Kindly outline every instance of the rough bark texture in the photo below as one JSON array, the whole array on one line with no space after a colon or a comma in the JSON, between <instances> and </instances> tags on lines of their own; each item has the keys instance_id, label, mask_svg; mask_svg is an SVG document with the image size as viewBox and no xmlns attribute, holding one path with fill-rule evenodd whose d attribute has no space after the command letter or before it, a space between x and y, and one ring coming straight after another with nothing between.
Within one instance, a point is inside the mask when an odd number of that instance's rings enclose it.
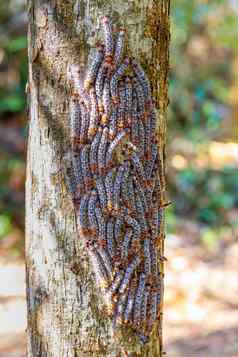
<instances>
[{"instance_id":1,"label":"rough bark texture","mask_svg":"<svg viewBox=\"0 0 238 357\"><path fill-rule=\"evenodd\" d=\"M169 39L169 0L85 0L28 0L29 20L29 81L30 115L26 193L26 250L28 317L28 357L61 356L65 357L88 356L162 356L162 315L161 313L149 343L143 347L127 328L118 335L114 336L111 322L105 313L101 299L101 293L95 285L95 279L82 241L78 236L74 208L68 187L67 170L71 164L69 120L68 113L70 90L67 74L72 63L80 63L84 72L90 46L94 44L101 34L93 29L98 28L99 16L106 13L121 21L126 27L131 51L140 61L150 78L153 94L159 111L158 120L158 134L160 141L159 147L163 166L162 181L162 194L165 201L165 189L164 168L165 146L166 112L168 102L167 91ZM159 247L162 257L164 249L163 238Z\"/></svg>"}]
</instances>

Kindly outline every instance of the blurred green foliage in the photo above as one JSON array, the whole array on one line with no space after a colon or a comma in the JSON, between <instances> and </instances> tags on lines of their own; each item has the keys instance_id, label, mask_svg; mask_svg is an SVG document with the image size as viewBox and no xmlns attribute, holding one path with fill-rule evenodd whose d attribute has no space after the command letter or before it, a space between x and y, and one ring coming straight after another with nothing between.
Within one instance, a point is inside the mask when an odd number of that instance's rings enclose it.
<instances>
[{"instance_id":1,"label":"blurred green foliage","mask_svg":"<svg viewBox=\"0 0 238 357\"><path fill-rule=\"evenodd\" d=\"M173 3L172 17L171 75L170 84L171 108L170 117L170 133L174 135L173 128L180 129L185 136L190 140L201 141L209 140L213 137L222 137L221 123L229 112L228 96L229 92L230 76L230 61L232 56L238 48L237 40L235 42L235 34L238 30L236 25L237 18L232 9L222 1L214 0L210 1L200 0L192 1L180 0ZM234 38L232 43L230 38Z\"/></svg>"},{"instance_id":2,"label":"blurred green foliage","mask_svg":"<svg viewBox=\"0 0 238 357\"><path fill-rule=\"evenodd\" d=\"M8 72L9 85L6 87L4 84L0 89L0 113L11 112L19 112L24 110L26 105L25 92L25 88L27 76L27 62L26 51L27 45L26 36L21 36L15 37L9 39L2 44L2 51L4 57L2 61L2 66L4 70Z\"/></svg>"},{"instance_id":3,"label":"blurred green foliage","mask_svg":"<svg viewBox=\"0 0 238 357\"><path fill-rule=\"evenodd\" d=\"M5 237L9 232L10 234L10 232L12 228L11 223L11 219L8 215L4 214L0 215L0 238Z\"/></svg>"},{"instance_id":4,"label":"blurred green foliage","mask_svg":"<svg viewBox=\"0 0 238 357\"><path fill-rule=\"evenodd\" d=\"M205 224L214 225L222 225L229 222L229 218L226 213L233 208L238 206L238 195L234 195L238 190L238 170L234 168L225 167L222 171L217 171L210 169L201 170L192 166L177 172L171 183L170 190L172 196L176 197L176 212L183 216L189 217Z\"/></svg>"},{"instance_id":5,"label":"blurred green foliage","mask_svg":"<svg viewBox=\"0 0 238 357\"><path fill-rule=\"evenodd\" d=\"M170 93L167 172L168 191L174 205L167 210L167 226L169 232L175 232L176 224L181 217L198 222L201 227L201 240L210 249L215 245L215 241L230 227L238 227L238 221L229 213L238 208L238 177L237 168L229 164L218 169L208 166L197 166L194 159L207 149L211 140L222 141L227 140L227 132L232 110L229 96L230 88L233 78L231 63L238 54L238 28L237 24L238 8L232 1L210 0L178 0L172 3L172 27ZM21 0L1 0L0 5L0 130L5 130L8 134L0 144L0 238L5 236L17 227L23 228L24 216L24 143L26 131L26 109L25 87L27 76L27 52L25 3ZM173 157L178 154L184 156L187 164L181 168L173 167ZM232 127L229 135L232 137Z\"/></svg>"},{"instance_id":6,"label":"blurred green foliage","mask_svg":"<svg viewBox=\"0 0 238 357\"><path fill-rule=\"evenodd\" d=\"M25 89L27 77L27 54L26 23L25 2L20 0L8 1L0 1L0 238L9 237L17 230L23 233L24 225L24 186L25 154L24 149L26 118L26 104ZM22 235L17 234L21 240L21 247L23 242ZM12 252L14 250L15 242L14 246L10 244Z\"/></svg>"},{"instance_id":7,"label":"blurred green foliage","mask_svg":"<svg viewBox=\"0 0 238 357\"><path fill-rule=\"evenodd\" d=\"M169 143L168 156L168 175L169 193L174 204L173 209L167 213L168 228L170 232L174 221L173 216L194 220L201 224L205 233L201 235L203 241L211 245L212 239L216 240L222 232L217 233L216 229L225 225L235 225L234 220L230 218L229 212L238 208L238 175L237 168L231 163L216 170L206 165L202 168L196 165L194 158L200 155L208 146L211 140L222 141L232 138L232 125L230 129L229 137L226 137L231 115L231 106L229 95L233 75L231 65L232 61L238 54L238 43L236 39L238 34L237 22L238 18L238 4L235 12L228 2L216 0L194 0L190 1L178 0L172 4L172 35L171 58L170 100L168 137ZM189 162L182 168L177 169L172 166L172 157L180 152Z\"/></svg>"}]
</instances>

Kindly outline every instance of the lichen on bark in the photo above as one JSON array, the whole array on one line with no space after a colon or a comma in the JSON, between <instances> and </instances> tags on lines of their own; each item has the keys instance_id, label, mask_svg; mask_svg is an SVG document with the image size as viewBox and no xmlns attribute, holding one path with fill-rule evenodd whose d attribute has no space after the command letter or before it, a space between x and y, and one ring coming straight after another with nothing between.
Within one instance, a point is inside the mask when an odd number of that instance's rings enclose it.
<instances>
[{"instance_id":1,"label":"lichen on bark","mask_svg":"<svg viewBox=\"0 0 238 357\"><path fill-rule=\"evenodd\" d=\"M84 73L90 48L98 40L99 16L106 13L127 28L129 48L142 64L150 79L156 104L159 111L158 124L159 146L163 170L162 177L162 198L165 202L164 159L165 145L166 111L168 100L167 91L169 40L169 0L133 0L129 2L124 0L115 1L111 0L28 0L29 24L29 72L30 118L27 161L26 202L26 251L28 318L28 357L61 356L74 357L99 356L157 356L162 357L161 314L149 343L143 347L130 329L124 328L116 337L113 331L111 320L107 317L101 297L100 289L95 286L95 278L84 245L77 232L77 224L71 197L68 190L67 171L71 164L68 110L71 90L67 75L71 63L78 63ZM163 238L158 250L163 257Z\"/></svg>"}]
</instances>

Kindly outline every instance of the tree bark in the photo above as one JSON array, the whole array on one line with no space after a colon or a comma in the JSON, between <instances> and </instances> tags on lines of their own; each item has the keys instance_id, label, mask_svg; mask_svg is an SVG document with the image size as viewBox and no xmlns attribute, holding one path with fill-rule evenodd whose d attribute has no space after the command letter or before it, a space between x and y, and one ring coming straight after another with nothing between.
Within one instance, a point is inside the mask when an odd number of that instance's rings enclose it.
<instances>
[{"instance_id":1,"label":"tree bark","mask_svg":"<svg viewBox=\"0 0 238 357\"><path fill-rule=\"evenodd\" d=\"M73 203L68 187L68 169L71 165L69 115L70 86L67 75L71 64L79 62L84 72L90 47L97 39L98 17L106 13L116 19L120 18L127 30L131 52L139 59L149 78L158 111L158 125L159 147L162 165L161 181L162 185L162 197L165 202L165 177L164 172L165 150L166 112L168 101L169 34L169 0L92 0L28 0L29 22L29 78L30 118L28 146L26 193L26 260L27 282L28 324L28 357L61 356L67 357L86 356L162 356L162 303L158 320L149 343L143 346L126 327L119 336L114 336L111 319L104 312L99 288L95 287L95 278L83 243L78 235ZM164 233L158 248L162 257L164 250ZM163 272L163 262L159 263Z\"/></svg>"}]
</instances>

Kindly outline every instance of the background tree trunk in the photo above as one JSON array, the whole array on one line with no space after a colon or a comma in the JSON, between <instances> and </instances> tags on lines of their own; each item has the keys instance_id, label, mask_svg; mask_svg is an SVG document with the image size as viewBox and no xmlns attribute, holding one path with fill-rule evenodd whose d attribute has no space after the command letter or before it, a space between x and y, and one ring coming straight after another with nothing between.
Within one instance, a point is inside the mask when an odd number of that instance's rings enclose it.
<instances>
[{"instance_id":1,"label":"background tree trunk","mask_svg":"<svg viewBox=\"0 0 238 357\"><path fill-rule=\"evenodd\" d=\"M71 63L80 63L84 71L90 46L94 43L98 32L93 30L98 26L98 17L106 13L115 18L120 18L126 27L132 52L139 59L150 79L153 95L160 110L158 117L158 133L160 140L159 148L163 167L162 180L162 191L163 198L165 193L164 164L166 116L166 110L168 102L167 92L169 37L169 0L70 0L28 0L29 20L29 80L30 114L26 192L26 245L28 324L28 357L60 356L64 357L89 356L162 356L162 321L161 314L149 343L142 347L135 337L126 330L118 338L113 335L112 323L103 310L100 292L95 285L95 279L82 240L78 237L74 209L67 182L67 169L71 166L70 155L70 136L68 111L70 90L67 75ZM162 239L159 247L162 257L164 248Z\"/></svg>"}]
</instances>

